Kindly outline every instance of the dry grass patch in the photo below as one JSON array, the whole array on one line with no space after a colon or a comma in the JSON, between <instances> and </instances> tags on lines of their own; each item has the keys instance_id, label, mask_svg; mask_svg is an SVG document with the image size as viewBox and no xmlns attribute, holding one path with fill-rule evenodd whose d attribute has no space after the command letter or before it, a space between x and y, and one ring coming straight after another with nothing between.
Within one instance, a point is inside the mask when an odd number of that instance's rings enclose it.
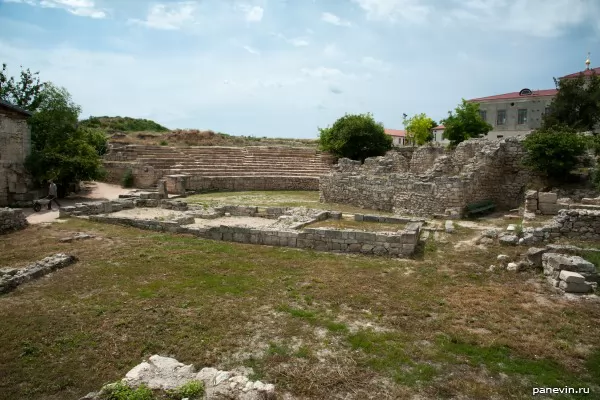
<instances>
[{"instance_id":1,"label":"dry grass patch","mask_svg":"<svg viewBox=\"0 0 600 400\"><path fill-rule=\"evenodd\" d=\"M382 211L368 210L361 208L347 205L331 203L321 203L319 199L319 191L250 191L248 192L221 192L201 194L190 196L182 200L189 203L200 204L206 206L216 206L221 204L236 205L248 205L268 207L305 207L326 210L339 211L347 213L365 213L383 215L391 215L391 213Z\"/></svg>"},{"instance_id":2,"label":"dry grass patch","mask_svg":"<svg viewBox=\"0 0 600 400\"><path fill-rule=\"evenodd\" d=\"M313 223L306 226L310 228L327 228L345 230L356 230L378 232L395 232L403 229L405 225L403 224L397 224L373 222L356 221L344 218L343 219L337 220L330 219Z\"/></svg>"}]
</instances>

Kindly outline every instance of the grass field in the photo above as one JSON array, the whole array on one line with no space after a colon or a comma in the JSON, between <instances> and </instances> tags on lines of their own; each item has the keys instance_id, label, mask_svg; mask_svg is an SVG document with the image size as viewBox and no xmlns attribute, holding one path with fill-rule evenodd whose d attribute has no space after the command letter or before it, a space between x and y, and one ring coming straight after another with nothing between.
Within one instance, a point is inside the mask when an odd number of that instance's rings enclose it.
<instances>
[{"instance_id":1,"label":"grass field","mask_svg":"<svg viewBox=\"0 0 600 400\"><path fill-rule=\"evenodd\" d=\"M461 227L448 243L427 240L415 261L334 254L203 240L184 235L163 234L73 219L48 226L37 225L0 238L0 267L24 264L61 251L78 256L78 263L0 297L0 399L76 399L108 382L115 381L149 355L160 354L202 367L231 368L242 365L253 368L253 378L275 384L280 394L286 391L303 398L399 399L419 394L424 399L530 399L533 387L589 387L596 396L600 393L600 305L593 302L573 301L551 294L545 281L536 272L512 273L499 269L487 271L500 252L514 256L525 248L454 248L455 242L474 236L474 231ZM59 244L58 239L78 231L99 235L97 239ZM215 200L229 196L221 194L199 198Z\"/></svg>"}]
</instances>

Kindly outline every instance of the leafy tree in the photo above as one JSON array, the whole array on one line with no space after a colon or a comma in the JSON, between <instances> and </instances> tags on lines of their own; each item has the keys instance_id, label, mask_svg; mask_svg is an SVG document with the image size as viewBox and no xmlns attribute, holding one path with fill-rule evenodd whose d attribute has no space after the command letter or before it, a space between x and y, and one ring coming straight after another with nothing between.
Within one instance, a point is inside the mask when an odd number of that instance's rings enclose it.
<instances>
[{"instance_id":1,"label":"leafy tree","mask_svg":"<svg viewBox=\"0 0 600 400\"><path fill-rule=\"evenodd\" d=\"M462 98L462 103L455 109L454 113L450 112L448 117L440 123L445 126L443 137L449 140L451 146L455 146L462 142L471 138L480 138L494 128L480 117L479 110L479 104L468 102Z\"/></svg>"},{"instance_id":2,"label":"leafy tree","mask_svg":"<svg viewBox=\"0 0 600 400\"><path fill-rule=\"evenodd\" d=\"M0 71L0 99L32 112L36 110L42 102L43 90L46 84L41 82L39 76L39 72L32 73L29 69L25 70L21 70L19 82L15 81L14 77L8 77L6 68L7 66L4 62Z\"/></svg>"},{"instance_id":3,"label":"leafy tree","mask_svg":"<svg viewBox=\"0 0 600 400\"><path fill-rule=\"evenodd\" d=\"M347 114L339 119L330 127L319 129L319 145L322 150L327 151L338 157L345 157L350 159L363 161L369 157L379 156L383 155L392 148L392 138L386 134L382 123L376 123L371 113L352 115Z\"/></svg>"},{"instance_id":4,"label":"leafy tree","mask_svg":"<svg viewBox=\"0 0 600 400\"><path fill-rule=\"evenodd\" d=\"M420 146L428 142L433 140L432 129L437 126L436 122L432 119L428 117L425 113L421 113L409 118L404 117L404 124L407 134L407 139L411 141L412 143Z\"/></svg>"},{"instance_id":5,"label":"leafy tree","mask_svg":"<svg viewBox=\"0 0 600 400\"><path fill-rule=\"evenodd\" d=\"M101 178L103 174L101 163L100 154L106 146L106 139L102 142L102 138L97 132L79 128L77 124L80 108L72 100L70 95L66 89L47 84L42 91L42 101L37 110L30 119L32 151L26 162L26 166L34 178L40 183L53 178L59 187L59 195L64 195L65 189L70 183Z\"/></svg>"},{"instance_id":6,"label":"leafy tree","mask_svg":"<svg viewBox=\"0 0 600 400\"><path fill-rule=\"evenodd\" d=\"M556 126L564 125L578 131L593 131L595 126L600 123L600 77L593 72L587 77L582 74L576 78L558 80L554 79L558 92L554 98L550 106L550 112L544 115L542 127L546 129Z\"/></svg>"},{"instance_id":7,"label":"leafy tree","mask_svg":"<svg viewBox=\"0 0 600 400\"><path fill-rule=\"evenodd\" d=\"M566 126L556 126L536 131L527 136L523 143L527 153L524 163L535 171L540 173L553 180L560 182L566 181L573 169L578 166L581 156L585 153L587 141L584 137L571 128Z\"/></svg>"}]
</instances>

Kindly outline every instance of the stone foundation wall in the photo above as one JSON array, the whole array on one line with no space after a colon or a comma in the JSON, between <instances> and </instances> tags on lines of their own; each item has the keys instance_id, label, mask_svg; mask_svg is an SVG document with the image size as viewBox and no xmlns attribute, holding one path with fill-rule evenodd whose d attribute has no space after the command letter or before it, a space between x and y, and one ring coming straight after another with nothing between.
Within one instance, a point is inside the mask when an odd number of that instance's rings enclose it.
<instances>
[{"instance_id":1,"label":"stone foundation wall","mask_svg":"<svg viewBox=\"0 0 600 400\"><path fill-rule=\"evenodd\" d=\"M29 265L23 268L6 268L0 269L0 294L6 293L13 290L20 285L33 279L37 279L54 271L72 264L78 260L73 256L60 253L53 256L47 257L42 260Z\"/></svg>"},{"instance_id":2,"label":"stone foundation wall","mask_svg":"<svg viewBox=\"0 0 600 400\"><path fill-rule=\"evenodd\" d=\"M136 227L142 229L179 233L186 233L207 239L244 243L311 249L318 251L326 251L368 254L382 256L400 256L407 257L413 255L417 246L421 223L410 223L402 232L396 233L381 232L377 233L358 231L325 229L321 228L308 228L298 231L221 226L208 228L201 228L187 227L177 221L144 220L104 215L91 215L90 220L99 222Z\"/></svg>"},{"instance_id":3,"label":"stone foundation wall","mask_svg":"<svg viewBox=\"0 0 600 400\"><path fill-rule=\"evenodd\" d=\"M335 170L329 174L321 177L319 189L321 201L349 204L361 207L419 216L430 216L434 214L447 214L451 211L457 211L461 213L467 204L483 200L493 200L499 208L513 208L518 206L524 197L525 188L532 179L532 174L522 166L525 151L519 138L509 138L501 141L471 140L462 143L453 151L447 151L437 146L424 146L417 148L411 153L390 152L386 156L367 159L362 166L357 162L341 159Z\"/></svg>"},{"instance_id":4,"label":"stone foundation wall","mask_svg":"<svg viewBox=\"0 0 600 400\"><path fill-rule=\"evenodd\" d=\"M25 228L28 224L25 215L21 209L0 208L0 235Z\"/></svg>"}]
</instances>

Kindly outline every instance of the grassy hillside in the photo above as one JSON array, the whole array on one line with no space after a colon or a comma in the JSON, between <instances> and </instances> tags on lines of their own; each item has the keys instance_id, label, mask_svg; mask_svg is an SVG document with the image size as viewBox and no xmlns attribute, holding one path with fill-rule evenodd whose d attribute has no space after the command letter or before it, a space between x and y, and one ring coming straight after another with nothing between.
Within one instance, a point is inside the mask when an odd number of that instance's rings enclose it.
<instances>
[{"instance_id":1,"label":"grassy hillside","mask_svg":"<svg viewBox=\"0 0 600 400\"><path fill-rule=\"evenodd\" d=\"M179 129L171 130L151 120L126 117L93 117L80 121L80 126L104 130L110 141L118 143L172 146L280 146L303 147L316 147L317 142L313 139L274 138L247 136L234 136L209 130L203 131L194 129L186 130Z\"/></svg>"},{"instance_id":2,"label":"grassy hillside","mask_svg":"<svg viewBox=\"0 0 600 400\"><path fill-rule=\"evenodd\" d=\"M126 117L110 117L105 116L101 117L91 117L85 120L80 121L80 125L84 127L103 129L108 132L131 132L140 131L163 132L169 131L169 129L151 120Z\"/></svg>"}]
</instances>

